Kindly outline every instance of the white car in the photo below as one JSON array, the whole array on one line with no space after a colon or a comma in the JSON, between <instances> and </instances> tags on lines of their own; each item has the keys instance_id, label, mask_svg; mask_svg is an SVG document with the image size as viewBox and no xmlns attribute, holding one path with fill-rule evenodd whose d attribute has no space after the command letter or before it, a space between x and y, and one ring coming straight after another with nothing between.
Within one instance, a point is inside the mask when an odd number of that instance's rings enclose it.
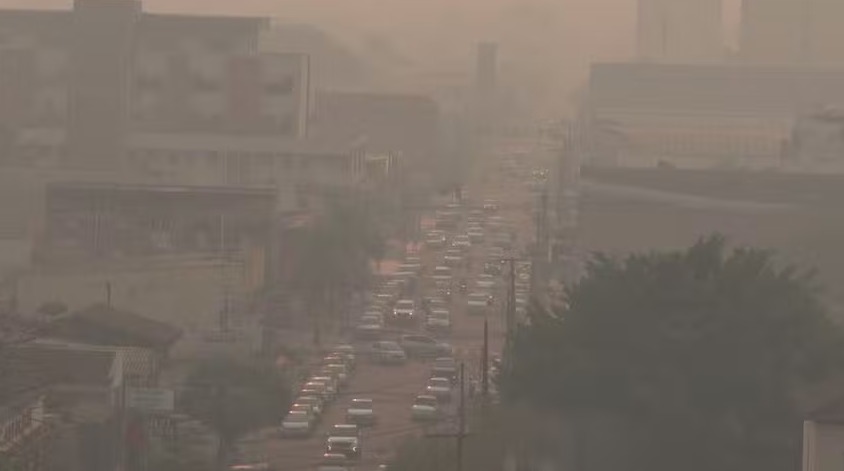
<instances>
[{"instance_id":1,"label":"white car","mask_svg":"<svg viewBox=\"0 0 844 471\"><path fill-rule=\"evenodd\" d=\"M416 311L415 302L409 299L402 299L397 302L394 308L393 313L393 319L397 321L410 321L414 320L416 315Z\"/></svg>"},{"instance_id":2,"label":"white car","mask_svg":"<svg viewBox=\"0 0 844 471\"><path fill-rule=\"evenodd\" d=\"M471 247L472 243L469 236L461 234L461 235L456 236L452 242L452 246L456 248L461 248L459 249L467 250Z\"/></svg>"},{"instance_id":3,"label":"white car","mask_svg":"<svg viewBox=\"0 0 844 471\"><path fill-rule=\"evenodd\" d=\"M416 397L411 408L411 416L413 420L420 421L428 421L437 420L440 415L440 409L439 402L435 396L427 395L420 395Z\"/></svg>"},{"instance_id":4,"label":"white car","mask_svg":"<svg viewBox=\"0 0 844 471\"><path fill-rule=\"evenodd\" d=\"M467 314L472 315L485 315L491 306L490 298L491 299L489 294L485 292L471 292L467 298Z\"/></svg>"},{"instance_id":5,"label":"white car","mask_svg":"<svg viewBox=\"0 0 844 471\"><path fill-rule=\"evenodd\" d=\"M496 279L494 276L487 274L480 274L476 280L476 286L482 291L490 291L495 288L496 284Z\"/></svg>"},{"instance_id":6,"label":"white car","mask_svg":"<svg viewBox=\"0 0 844 471\"><path fill-rule=\"evenodd\" d=\"M346 422L360 426L371 426L375 425L377 421L372 399L366 398L354 398L346 411Z\"/></svg>"},{"instance_id":7,"label":"white car","mask_svg":"<svg viewBox=\"0 0 844 471\"><path fill-rule=\"evenodd\" d=\"M439 332L451 330L451 316L449 311L444 309L433 309L427 317L425 326L427 330L434 332Z\"/></svg>"},{"instance_id":8,"label":"white car","mask_svg":"<svg viewBox=\"0 0 844 471\"><path fill-rule=\"evenodd\" d=\"M433 273L431 277L434 281L446 281L450 282L453 276L453 272L451 268L447 266L436 266Z\"/></svg>"},{"instance_id":9,"label":"white car","mask_svg":"<svg viewBox=\"0 0 844 471\"><path fill-rule=\"evenodd\" d=\"M281 433L283 437L292 438L302 438L309 437L313 431L314 420L312 414L302 411L290 411L281 424Z\"/></svg>"},{"instance_id":10,"label":"white car","mask_svg":"<svg viewBox=\"0 0 844 471\"><path fill-rule=\"evenodd\" d=\"M451 400L452 394L452 384L450 379L441 377L430 378L426 386L426 394L436 397L439 402L447 402Z\"/></svg>"}]
</instances>

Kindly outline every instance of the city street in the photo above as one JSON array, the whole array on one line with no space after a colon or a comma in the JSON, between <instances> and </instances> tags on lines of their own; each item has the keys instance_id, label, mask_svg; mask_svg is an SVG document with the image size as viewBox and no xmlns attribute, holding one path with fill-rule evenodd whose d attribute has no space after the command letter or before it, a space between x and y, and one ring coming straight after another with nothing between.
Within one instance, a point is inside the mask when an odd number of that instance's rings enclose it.
<instances>
[{"instance_id":1,"label":"city street","mask_svg":"<svg viewBox=\"0 0 844 471\"><path fill-rule=\"evenodd\" d=\"M356 470L375 470L379 465L387 463L401 442L412 436L421 436L433 426L438 430L456 431L458 392L452 400L443 419L435 424L422 424L411 421L411 406L415 397L422 392L431 371L425 361L411 360L402 366L384 366L373 364L359 355L357 368L350 383L324 413L315 432L308 439L281 439L278 429L266 430L241 444L241 448L249 455L265 457L269 462L286 471L306 471L318 468L325 446L326 433L334 424L345 423L345 411L353 398L372 398L378 422L376 426L363 429L361 445L363 453ZM466 188L473 208L488 198L502 202L497 213L518 234L513 253L519 255L526 244L533 240L535 227L531 209L534 203L526 186L508 179L497 168L498 159L490 157L489 161L476 164L475 173ZM456 285L450 303L452 331L439 337L454 346L456 358L465 364L467 387L471 383L480 384L484 316L471 316L466 313L466 295L457 293ZM505 331L504 312L508 271L505 267L494 288L495 302L487 311L491 355L498 355L502 351ZM469 263L455 269L454 280L465 279L471 287L483 269L485 253L491 245L487 243L473 244L467 255ZM423 280L431 274L435 266L443 264L443 251L424 248L417 255L424 266L418 279ZM449 240L466 229L465 222L448 234ZM422 214L422 220L433 220L433 214ZM416 297L428 296L432 294L423 289Z\"/></svg>"}]
</instances>

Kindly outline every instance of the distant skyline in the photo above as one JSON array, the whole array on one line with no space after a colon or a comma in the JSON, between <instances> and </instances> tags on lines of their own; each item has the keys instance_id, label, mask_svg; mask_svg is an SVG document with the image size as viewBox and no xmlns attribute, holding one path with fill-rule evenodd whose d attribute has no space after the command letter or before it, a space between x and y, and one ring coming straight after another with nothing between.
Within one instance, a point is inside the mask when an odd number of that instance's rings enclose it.
<instances>
[{"instance_id":1,"label":"distant skyline","mask_svg":"<svg viewBox=\"0 0 844 471\"><path fill-rule=\"evenodd\" d=\"M540 102L548 101L554 109L563 105L586 77L590 62L618 60L632 57L635 51L636 0L237 0L143 0L146 11L272 16L287 22L310 23L331 32L358 49L373 44L384 45L406 57L415 70L425 70L434 73L471 73L471 58L477 41L492 40L501 43L502 81L510 80L541 95ZM729 4L725 6L727 29L734 38L739 0L728 0ZM72 0L37 0L38 8L65 8L71 6ZM33 0L0 0L0 7L34 8Z\"/></svg>"}]
</instances>

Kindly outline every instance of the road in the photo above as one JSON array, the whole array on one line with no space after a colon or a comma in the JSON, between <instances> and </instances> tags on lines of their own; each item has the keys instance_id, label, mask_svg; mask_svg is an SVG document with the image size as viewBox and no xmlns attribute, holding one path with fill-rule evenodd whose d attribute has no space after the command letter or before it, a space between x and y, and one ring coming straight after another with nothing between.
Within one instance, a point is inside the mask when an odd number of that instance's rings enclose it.
<instances>
[{"instance_id":1,"label":"road","mask_svg":"<svg viewBox=\"0 0 844 471\"><path fill-rule=\"evenodd\" d=\"M240 446L249 454L263 456L283 471L308 471L316 469L324 449L326 431L334 424L343 423L346 409L351 399L357 397L373 399L379 422L375 427L363 430L361 462L356 466L357 470L372 470L387 462L400 443L410 437L422 435L426 428L410 420L410 408L415 396L421 392L429 376L429 366L424 362L410 361L404 366L393 367L381 366L359 360L359 365L349 385L328 409L312 437L300 440L279 438L276 430L266 430ZM520 245L530 242L533 236L533 218L530 211L525 209L533 200L526 186L501 175L494 166L482 163L478 165L468 185L468 193L475 203L490 198L503 202L499 214L517 229ZM483 343L483 316L470 316L466 314L466 298L456 293L451 301L452 333L442 337L454 346L459 359L465 362L468 379L479 379L481 351ZM504 324L503 302L506 284L506 270L498 285L496 305L488 313L491 353L500 352L503 346ZM455 278L463 277L471 281L482 270L484 254L487 248L485 244L471 248L471 272L457 272ZM435 265L442 264L442 251L423 250L420 254L425 272L430 273ZM456 396L446 419L436 427L456 429Z\"/></svg>"}]
</instances>

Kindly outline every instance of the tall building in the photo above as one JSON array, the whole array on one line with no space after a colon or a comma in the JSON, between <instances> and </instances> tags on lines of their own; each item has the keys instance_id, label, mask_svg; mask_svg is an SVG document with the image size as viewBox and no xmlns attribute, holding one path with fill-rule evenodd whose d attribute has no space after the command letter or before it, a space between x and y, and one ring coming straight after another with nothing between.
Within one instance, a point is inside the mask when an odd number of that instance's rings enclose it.
<instances>
[{"instance_id":1,"label":"tall building","mask_svg":"<svg viewBox=\"0 0 844 471\"><path fill-rule=\"evenodd\" d=\"M310 72L308 56L300 54L272 54L259 51L259 36L270 23L266 18L156 14L143 12L137 0L76 0L71 11L0 10L0 125L14 128L19 159L28 164L54 164L86 170L117 168L132 151L132 143L149 141L147 134L191 136L200 141L203 135L243 141L241 147L248 148L247 137L296 140L306 135Z\"/></svg>"},{"instance_id":2,"label":"tall building","mask_svg":"<svg viewBox=\"0 0 844 471\"><path fill-rule=\"evenodd\" d=\"M745 62L759 64L791 64L844 67L844 50L839 46L844 39L844 2L837 0L743 0L742 7L741 40L741 55Z\"/></svg>"},{"instance_id":3,"label":"tall building","mask_svg":"<svg viewBox=\"0 0 844 471\"><path fill-rule=\"evenodd\" d=\"M637 45L638 55L641 60L652 62L689 63L714 62L720 61L724 54L724 45L721 0L638 0Z\"/></svg>"}]
</instances>

